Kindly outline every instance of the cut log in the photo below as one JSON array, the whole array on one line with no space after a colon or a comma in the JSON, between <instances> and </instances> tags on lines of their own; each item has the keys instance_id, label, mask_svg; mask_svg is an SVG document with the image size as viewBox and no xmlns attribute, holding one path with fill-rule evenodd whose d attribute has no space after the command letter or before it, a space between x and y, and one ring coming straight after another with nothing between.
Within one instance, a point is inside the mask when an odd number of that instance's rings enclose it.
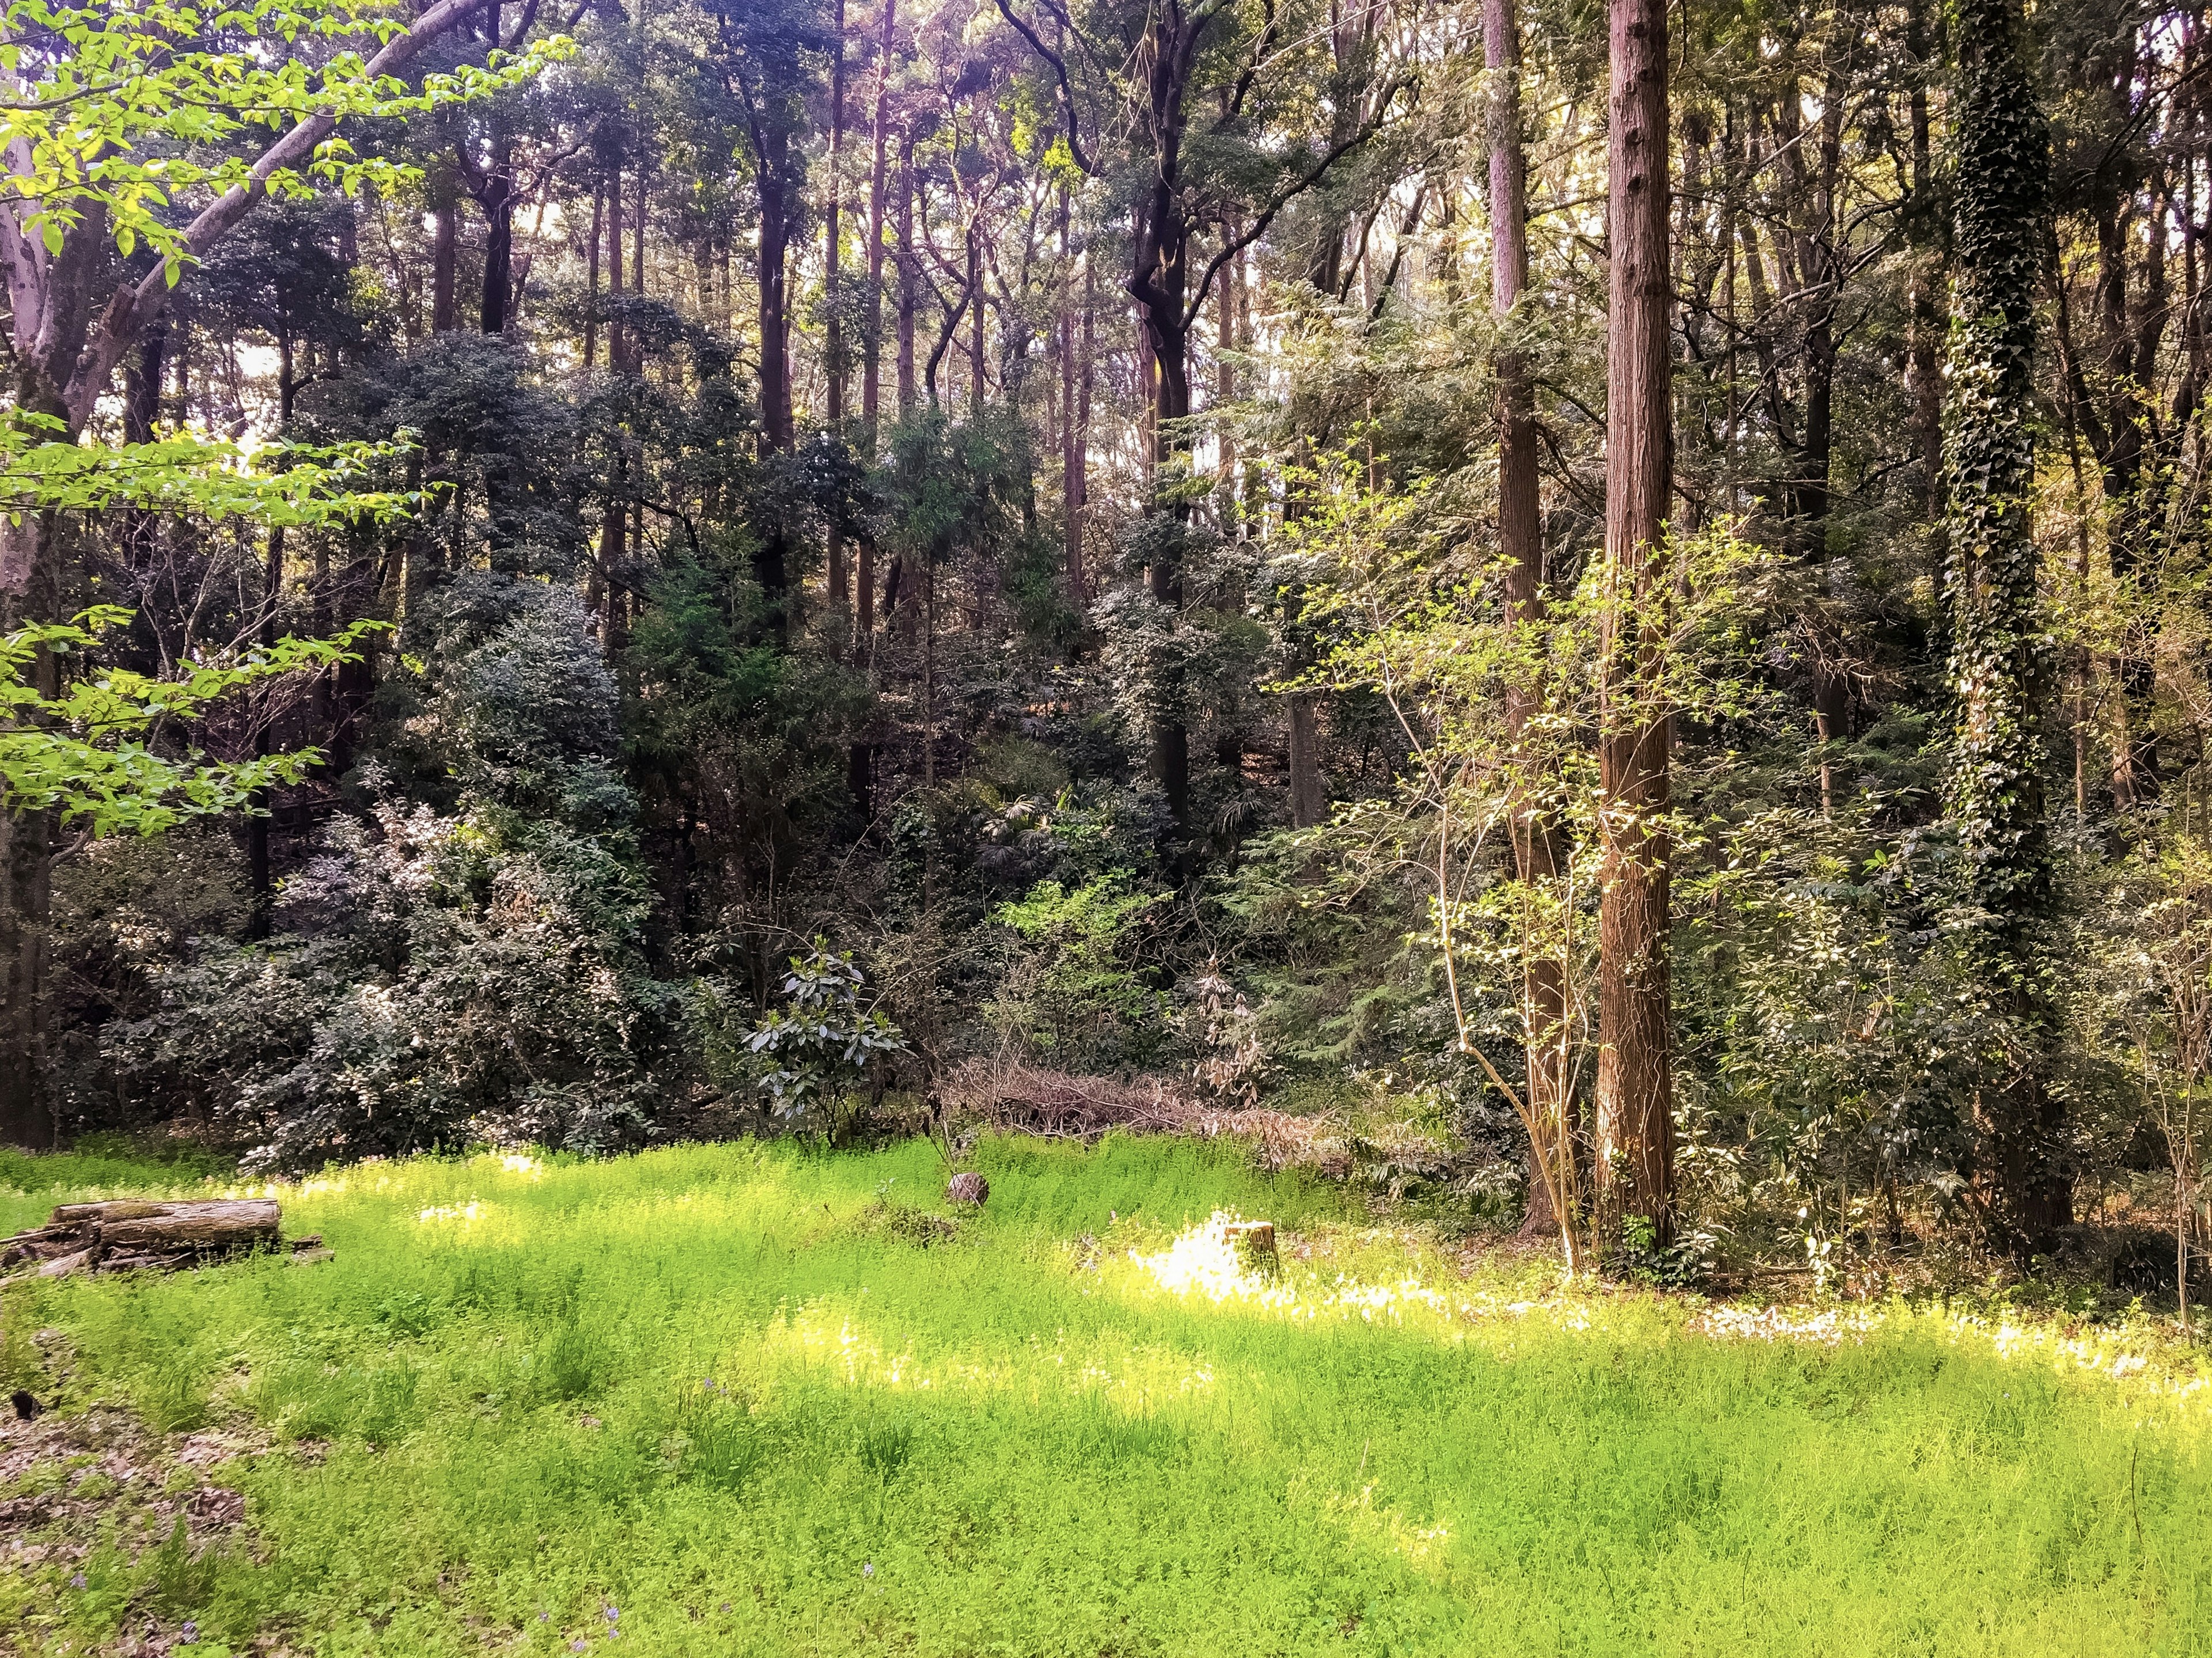
<instances>
[{"instance_id":1,"label":"cut log","mask_svg":"<svg viewBox=\"0 0 2212 1658\"><path fill-rule=\"evenodd\" d=\"M1239 1250L1249 1265L1257 1269L1274 1269L1279 1263L1273 1224L1268 1221L1245 1221L1228 1224L1224 1229L1224 1237Z\"/></svg>"},{"instance_id":2,"label":"cut log","mask_svg":"<svg viewBox=\"0 0 2212 1658\"><path fill-rule=\"evenodd\" d=\"M0 1269L35 1263L39 1275L56 1278L80 1271L173 1270L280 1243L280 1206L272 1199L170 1200L131 1199L57 1206L47 1225L0 1242Z\"/></svg>"},{"instance_id":3,"label":"cut log","mask_svg":"<svg viewBox=\"0 0 2212 1658\"><path fill-rule=\"evenodd\" d=\"M200 1258L197 1251L187 1250L180 1252L103 1255L97 1269L103 1273L142 1270L174 1271L197 1264Z\"/></svg>"},{"instance_id":4,"label":"cut log","mask_svg":"<svg viewBox=\"0 0 2212 1658\"><path fill-rule=\"evenodd\" d=\"M184 1209L204 1206L188 1201L176 1202L156 1200L132 1199L58 1206L50 1215L49 1228L79 1227L88 1224L105 1224L111 1221L146 1218Z\"/></svg>"},{"instance_id":5,"label":"cut log","mask_svg":"<svg viewBox=\"0 0 2212 1658\"><path fill-rule=\"evenodd\" d=\"M242 1199L172 1206L167 1212L143 1217L102 1221L100 1236L104 1247L117 1251L187 1247L204 1250L246 1248L260 1242L275 1243L279 1234L280 1206L275 1199Z\"/></svg>"}]
</instances>

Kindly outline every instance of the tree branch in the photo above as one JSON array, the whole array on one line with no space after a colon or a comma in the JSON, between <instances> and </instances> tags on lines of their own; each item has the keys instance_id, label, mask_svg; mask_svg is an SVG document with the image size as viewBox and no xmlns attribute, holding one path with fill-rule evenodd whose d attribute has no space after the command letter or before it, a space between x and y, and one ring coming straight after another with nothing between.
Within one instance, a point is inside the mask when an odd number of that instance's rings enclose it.
<instances>
[{"instance_id":1,"label":"tree branch","mask_svg":"<svg viewBox=\"0 0 2212 1658\"><path fill-rule=\"evenodd\" d=\"M140 281L118 286L77 361L63 397L71 428L81 429L125 351L135 343L144 327L165 311L170 290L163 264L158 264ZM187 253L200 257L232 229L267 192L270 178L307 161L338 125L336 115L320 113L303 118L263 151L244 183L235 185L198 216L183 238ZM431 42L481 9L485 0L439 0L404 33L392 38L363 66L362 79L371 83L406 66Z\"/></svg>"},{"instance_id":2,"label":"tree branch","mask_svg":"<svg viewBox=\"0 0 2212 1658\"><path fill-rule=\"evenodd\" d=\"M1056 76L1058 96L1065 116L1069 151L1079 169L1088 176L1096 176L1096 172L1082 147L1069 76L1062 57L1045 46L1039 34L1013 12L1007 0L996 0L997 10L1021 34L1035 52L1051 67Z\"/></svg>"},{"instance_id":3,"label":"tree branch","mask_svg":"<svg viewBox=\"0 0 2212 1658\"><path fill-rule=\"evenodd\" d=\"M1409 83L1403 77L1387 88L1372 117L1350 137L1324 155L1312 168L1275 193L1242 235L1228 240L1201 274L1185 310L1182 325L1186 330L1194 325L1202 311L1212 284L1224 265L1264 234L1276 216L1295 197L1319 184L1338 161L1373 137L1384 124L1399 92Z\"/></svg>"}]
</instances>

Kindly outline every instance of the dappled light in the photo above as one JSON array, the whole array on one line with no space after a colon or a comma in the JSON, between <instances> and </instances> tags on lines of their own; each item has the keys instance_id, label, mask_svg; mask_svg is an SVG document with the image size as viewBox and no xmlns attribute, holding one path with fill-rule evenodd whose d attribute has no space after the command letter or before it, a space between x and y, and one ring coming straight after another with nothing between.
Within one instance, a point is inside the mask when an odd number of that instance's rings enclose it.
<instances>
[{"instance_id":1,"label":"dappled light","mask_svg":"<svg viewBox=\"0 0 2212 1658\"><path fill-rule=\"evenodd\" d=\"M981 1212L939 1210L936 1154L922 1145L827 1157L785 1144L674 1148L605 1163L484 1157L387 1163L274 1187L290 1226L319 1230L336 1258L304 1268L275 1257L191 1276L50 1284L0 1304L57 1339L3 1349L24 1377L143 1423L134 1457L216 1456L206 1478L241 1493L256 1551L210 1555L201 1626L342 1629L374 1612L410 1651L468 1650L483 1630L570 1641L616 1604L623 1641L658 1653L921 1644L948 1619L975 1637L1038 1650L1060 1630L1148 1627L1219 1650L1304 1646L1355 1615L1397 1629L1406 1650L1522 1652L1574 1606L1631 1603L1645 1628L1684 1632L1735 1616L1751 1548L1768 1617L1737 1648L1787 1652L1806 1619L1873 1649L1972 1625L1998 1650L2095 1653L2094 1631L2158 1573L2160 1629L2190 1625L2205 1586L2185 1540L2212 1521L2204 1374L2155 1341L1962 1306L1698 1304L1561 1277L1556 1259L1455 1253L1420 1230L1376 1224L1326 1185L1260 1174L1224 1146L1113 1139L1092 1151L1006 1138L973 1149L994 1194ZM68 1585L87 1558L67 1548L0 1576L10 1614L84 1635L115 1605ZM1653 1528L1629 1519L1644 1502L1698 1515L1694 1529ZM1271 1260L1231 1230L1262 1216L1276 1223ZM0 1199L0 1220L34 1212L45 1195Z\"/></svg>"}]
</instances>

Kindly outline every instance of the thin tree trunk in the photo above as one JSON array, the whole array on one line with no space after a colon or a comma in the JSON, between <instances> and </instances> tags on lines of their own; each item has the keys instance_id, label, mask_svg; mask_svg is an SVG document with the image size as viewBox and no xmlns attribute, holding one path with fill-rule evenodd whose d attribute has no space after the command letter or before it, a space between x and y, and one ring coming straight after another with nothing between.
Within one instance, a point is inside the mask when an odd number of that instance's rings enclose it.
<instances>
[{"instance_id":1,"label":"thin tree trunk","mask_svg":"<svg viewBox=\"0 0 2212 1658\"><path fill-rule=\"evenodd\" d=\"M600 252L605 202L605 192L603 180L594 176L592 212L586 252L587 282L582 365L587 372L593 367L596 355L599 325L598 308L600 273Z\"/></svg>"},{"instance_id":2,"label":"thin tree trunk","mask_svg":"<svg viewBox=\"0 0 2212 1658\"><path fill-rule=\"evenodd\" d=\"M1222 266L1218 293L1216 384L1214 387L1217 408L1222 412L1216 426L1218 448L1218 477L1222 487L1229 492L1228 517L1235 519L1238 504L1234 495L1237 460L1235 434L1228 424L1227 411L1236 398L1236 379L1232 357L1237 348L1237 262L1232 256ZM1223 234L1225 244L1235 235L1234 222L1224 226Z\"/></svg>"},{"instance_id":3,"label":"thin tree trunk","mask_svg":"<svg viewBox=\"0 0 2212 1658\"><path fill-rule=\"evenodd\" d=\"M896 0L884 0L879 39L877 85L873 115L867 263L867 314L862 380L862 419L870 457L876 452L881 381L884 244L886 215L889 108L888 85L894 50ZM860 603L863 617L872 616L872 599L866 591L870 575L862 574ZM866 572L872 559L871 550L864 548L860 555ZM867 625L864 619L860 629L865 635Z\"/></svg>"},{"instance_id":4,"label":"thin tree trunk","mask_svg":"<svg viewBox=\"0 0 2212 1658\"><path fill-rule=\"evenodd\" d=\"M878 454L884 313L883 295L890 106L888 88L896 44L896 0L884 0L879 36L876 92L872 121L866 269L866 302L862 379L862 447L871 461ZM855 660L872 667L876 605L875 547L872 540L864 537L855 550L854 647ZM848 786L855 812L864 828L872 821L876 743L866 736L848 745Z\"/></svg>"},{"instance_id":5,"label":"thin tree trunk","mask_svg":"<svg viewBox=\"0 0 2212 1658\"><path fill-rule=\"evenodd\" d=\"M1606 559L1611 591L1600 733L1603 854L1600 918L1600 1052L1596 1091L1596 1176L1603 1217L1613 1233L1638 1220L1661 1246L1671 1242L1674 1218L1670 1005L1668 952L1670 714L1659 703L1659 616L1671 588L1664 538L1671 477L1668 54L1667 15L1662 0L1610 0L1608 179L1609 296Z\"/></svg>"},{"instance_id":6,"label":"thin tree trunk","mask_svg":"<svg viewBox=\"0 0 2212 1658\"><path fill-rule=\"evenodd\" d=\"M501 131L497 140L492 166L478 198L486 220L487 234L485 263L480 307L480 331L489 336L505 332L511 307L513 280L513 219L516 199L513 178L511 137Z\"/></svg>"},{"instance_id":7,"label":"thin tree trunk","mask_svg":"<svg viewBox=\"0 0 2212 1658\"><path fill-rule=\"evenodd\" d=\"M1095 304L1095 276L1086 252L1083 260L1085 286L1079 336L1075 306L1064 303L1060 322L1060 348L1063 384L1062 454L1065 571L1069 597L1079 611L1087 603L1083 536L1086 507L1091 377L1091 318ZM1072 288L1073 276L1069 197L1063 185L1060 202L1060 235L1063 260L1068 262L1067 281Z\"/></svg>"},{"instance_id":8,"label":"thin tree trunk","mask_svg":"<svg viewBox=\"0 0 2212 1658\"><path fill-rule=\"evenodd\" d=\"M1926 0L1912 0L1906 12L1906 51L1913 64L1909 102L1911 190L1908 228L1912 251L1909 280L1909 344L1907 380L1911 397L1914 442L1923 468L1924 512L1930 522L1941 523L1945 507L1942 452L1942 385L1939 349L1944 327L1941 303L1944 259L1938 206L1936 197L1928 77L1934 63L1925 15Z\"/></svg>"},{"instance_id":9,"label":"thin tree trunk","mask_svg":"<svg viewBox=\"0 0 2212 1658\"><path fill-rule=\"evenodd\" d=\"M247 922L247 936L255 938L266 938L271 926L273 906L273 875L270 853L271 800L267 789L254 791L246 820L252 909ZM277 523L268 531L258 638L264 651L273 650L278 640L277 615L283 595L285 563L285 526ZM293 416L296 380L293 343L289 331L279 332L279 434L288 436ZM254 749L257 758L266 759L272 752L273 730L266 689L256 699Z\"/></svg>"},{"instance_id":10,"label":"thin tree trunk","mask_svg":"<svg viewBox=\"0 0 2212 1658\"><path fill-rule=\"evenodd\" d=\"M635 218L631 227L631 290L636 297L642 299L646 292L646 235L648 216L650 174L641 135L638 150L638 192ZM643 373L642 355L635 339L629 341L632 374Z\"/></svg>"},{"instance_id":11,"label":"thin tree trunk","mask_svg":"<svg viewBox=\"0 0 2212 1658\"><path fill-rule=\"evenodd\" d=\"M1567 1015L1564 970L1559 957L1540 941L1523 941L1522 1016L1527 1104L1531 1121L1526 1230L1533 1236L1558 1235L1574 1265L1572 1141L1562 1033ZM1500 327L1508 330L1528 281L1527 179L1519 76L1520 56L1514 0L1484 0L1482 20L1490 93L1487 142L1492 247L1492 307ZM1545 578L1533 383L1525 355L1516 349L1498 354L1497 407L1499 478L1499 550L1504 567L1509 624L1517 629L1538 623L1545 606ZM1557 828L1524 748L1519 760L1524 795L1513 813L1512 838L1518 879L1534 889L1554 879L1560 861ZM1508 698L1505 714L1509 735L1522 746L1535 708L1531 694L1518 690Z\"/></svg>"},{"instance_id":12,"label":"thin tree trunk","mask_svg":"<svg viewBox=\"0 0 2212 1658\"><path fill-rule=\"evenodd\" d=\"M625 331L620 320L620 304L624 290L623 234L624 218L621 171L618 166L612 171L607 184L608 227L608 295L615 315L609 322L609 361L611 371L618 375L628 372Z\"/></svg>"},{"instance_id":13,"label":"thin tree trunk","mask_svg":"<svg viewBox=\"0 0 2212 1658\"><path fill-rule=\"evenodd\" d=\"M969 353L971 362L969 419L980 419L986 401L987 384L985 361L986 342L986 307L983 282L980 225L971 220L967 234L967 271L971 317L971 341Z\"/></svg>"},{"instance_id":14,"label":"thin tree trunk","mask_svg":"<svg viewBox=\"0 0 2212 1658\"><path fill-rule=\"evenodd\" d=\"M841 435L845 410L846 354L840 302L843 183L842 173L844 116L846 0L835 0L828 163L829 189L824 216L824 287L827 314L824 346L827 418L831 432ZM825 556L828 598L833 612L843 612L851 605L842 528L833 520L827 528Z\"/></svg>"},{"instance_id":15,"label":"thin tree trunk","mask_svg":"<svg viewBox=\"0 0 2212 1658\"><path fill-rule=\"evenodd\" d=\"M916 399L915 331L917 287L913 238L914 140L910 132L904 139L901 162L896 234L898 246L897 372L898 412L902 422L912 416Z\"/></svg>"},{"instance_id":16,"label":"thin tree trunk","mask_svg":"<svg viewBox=\"0 0 2212 1658\"><path fill-rule=\"evenodd\" d=\"M455 328L455 296L458 251L457 206L454 185L441 173L434 179L433 192L432 303L431 330L434 334L450 332Z\"/></svg>"},{"instance_id":17,"label":"thin tree trunk","mask_svg":"<svg viewBox=\"0 0 2212 1658\"><path fill-rule=\"evenodd\" d=\"M1321 750L1317 697L1310 693L1294 692L1287 696L1289 784L1292 823L1296 828L1310 828L1321 823L1328 813L1324 777L1320 767Z\"/></svg>"},{"instance_id":18,"label":"thin tree trunk","mask_svg":"<svg viewBox=\"0 0 2212 1658\"><path fill-rule=\"evenodd\" d=\"M1077 390L1076 425L1080 444L1074 482L1079 519L1087 513L1088 497L1087 466L1093 420L1093 401L1097 376L1096 321L1097 313L1096 270L1087 249L1085 255L1085 301L1081 322L1080 361ZM1079 537L1076 547L1079 592L1087 595L1089 578L1084 558L1084 544Z\"/></svg>"}]
</instances>

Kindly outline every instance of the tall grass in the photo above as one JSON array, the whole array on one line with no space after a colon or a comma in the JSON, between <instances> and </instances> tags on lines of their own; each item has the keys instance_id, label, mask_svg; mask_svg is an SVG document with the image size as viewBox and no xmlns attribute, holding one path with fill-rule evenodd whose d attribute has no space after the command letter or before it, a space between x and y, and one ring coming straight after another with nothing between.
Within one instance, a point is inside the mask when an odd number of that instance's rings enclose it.
<instances>
[{"instance_id":1,"label":"tall grass","mask_svg":"<svg viewBox=\"0 0 2212 1658\"><path fill-rule=\"evenodd\" d=\"M2184 1399L1993 1351L1939 1318L1900 1313L1839 1344L1711 1339L1686 1327L1694 1309L1649 1297L1558 1297L1525 1272L1472 1279L1351 1224L1330 1188L1255 1175L1228 1148L1111 1140L1092 1152L1011 1140L980 1148L992 1201L947 1242L900 1219L900 1202L933 1206L943 1169L927 1145L831 1157L754 1145L675 1149L607 1163L505 1165L496 1157L368 1166L284 1190L288 1230L322 1231L337 1259L304 1269L275 1259L173 1278L68 1282L10 1300L6 1319L58 1326L75 1349L70 1403L115 1397L168 1430L248 1419L272 1448L228 1466L264 1552L132 1562L119 1546L94 1559L82 1588L0 1555L0 1622L32 1653L112 1637L127 1606L188 1602L206 1641L274 1629L317 1654L608 1650L654 1654L1866 1653L2179 1653L2212 1650L2212 1490L2203 1394ZM1223 1206L1324 1241L1272 1294L1177 1295L1130 1260Z\"/></svg>"}]
</instances>

